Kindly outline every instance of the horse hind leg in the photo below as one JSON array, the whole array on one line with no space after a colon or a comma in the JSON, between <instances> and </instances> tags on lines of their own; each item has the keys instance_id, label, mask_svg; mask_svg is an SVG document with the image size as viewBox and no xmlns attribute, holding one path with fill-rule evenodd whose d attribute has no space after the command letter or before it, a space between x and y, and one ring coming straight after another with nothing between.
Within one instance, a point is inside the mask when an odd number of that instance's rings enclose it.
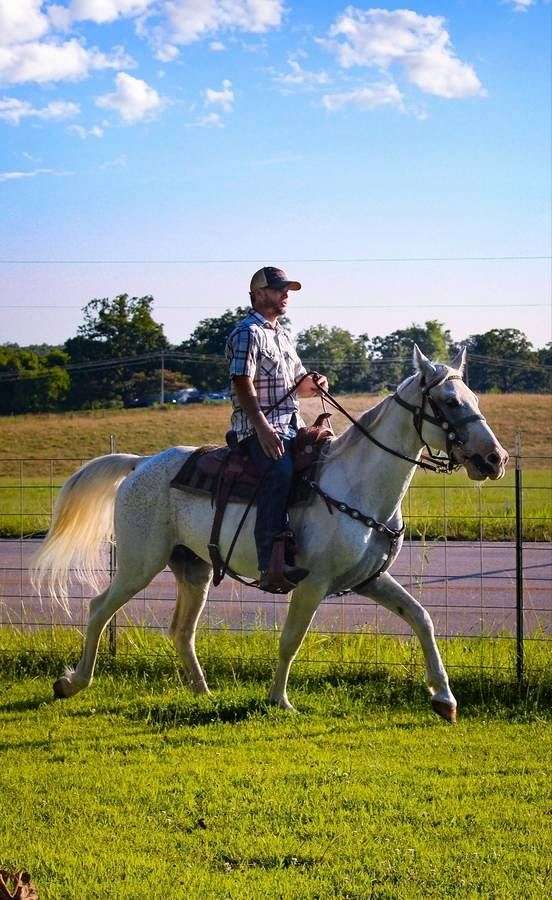
<instances>
[{"instance_id":1,"label":"horse hind leg","mask_svg":"<svg viewBox=\"0 0 552 900\"><path fill-rule=\"evenodd\" d=\"M198 557L186 547L178 546L174 550L168 563L177 581L177 597L175 610L170 628L170 633L185 669L191 690L197 694L210 694L209 689L195 650L196 627L207 598L212 576L212 567Z\"/></svg>"},{"instance_id":2,"label":"horse hind leg","mask_svg":"<svg viewBox=\"0 0 552 900\"><path fill-rule=\"evenodd\" d=\"M143 568L139 573L130 565L120 564L112 582L106 590L91 600L83 652L80 660L75 669L67 668L64 674L53 685L54 695L60 699L70 697L89 686L92 680L101 636L112 616L132 597L148 585L155 575L164 568L165 562L157 561L157 565Z\"/></svg>"}]
</instances>

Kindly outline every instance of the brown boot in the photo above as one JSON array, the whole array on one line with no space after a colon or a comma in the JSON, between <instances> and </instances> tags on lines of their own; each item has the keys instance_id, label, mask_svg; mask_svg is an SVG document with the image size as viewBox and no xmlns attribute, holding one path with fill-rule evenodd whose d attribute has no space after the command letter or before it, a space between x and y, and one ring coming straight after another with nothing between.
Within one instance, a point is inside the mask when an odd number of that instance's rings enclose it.
<instances>
[{"instance_id":1,"label":"brown boot","mask_svg":"<svg viewBox=\"0 0 552 900\"><path fill-rule=\"evenodd\" d=\"M294 590L298 583L309 575L309 570L295 566L294 567L286 566L279 572L269 570L262 572L259 584L259 589L272 593L288 593Z\"/></svg>"}]
</instances>

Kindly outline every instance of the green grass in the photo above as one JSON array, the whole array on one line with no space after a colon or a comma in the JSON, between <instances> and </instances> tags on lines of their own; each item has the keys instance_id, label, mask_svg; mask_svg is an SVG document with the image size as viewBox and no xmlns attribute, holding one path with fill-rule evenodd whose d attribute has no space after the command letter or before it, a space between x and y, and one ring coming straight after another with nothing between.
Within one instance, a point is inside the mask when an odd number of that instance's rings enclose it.
<instances>
[{"instance_id":1,"label":"green grass","mask_svg":"<svg viewBox=\"0 0 552 900\"><path fill-rule=\"evenodd\" d=\"M158 638L136 632L128 636L119 660L109 665L105 656L93 687L67 702L51 701L51 673L59 671L60 657L75 650L75 636L61 630L50 636L9 633L0 633L0 730L2 813L0 820L0 866L28 868L43 900L89 900L108 897L151 898L292 898L546 897L552 872L549 852L552 670L533 674L531 684L519 693L506 675L498 680L465 670L452 677L463 715L454 729L432 715L418 674L413 682L408 666L361 671L337 663L333 646L325 645L326 666L304 663L295 669L291 695L301 713L290 716L265 705L267 665L265 636L255 635L236 652L235 635L205 635L202 646L215 690L213 698L193 698L182 685L172 651Z\"/></svg>"},{"instance_id":2,"label":"green grass","mask_svg":"<svg viewBox=\"0 0 552 900\"><path fill-rule=\"evenodd\" d=\"M310 630L292 669L300 681L316 684L347 679L352 683L380 672L414 683L423 682L423 658L419 642L415 637L398 638L365 631L343 634L331 634ZM210 681L269 681L278 651L279 631L260 629L246 632L199 629L197 640L198 655ZM30 630L0 625L0 673L11 677L56 675L65 664L75 664L81 653L82 631L75 627L65 628L60 626ZM497 688L488 697L481 679L471 700L475 703L483 699L506 701L516 673L516 641L509 635L458 637L438 640L447 670L471 677L476 673L491 673L489 682ZM116 657L110 656L105 639L100 649L98 669L106 675L160 679L177 677L178 663L172 642L160 631L132 626L118 628ZM525 642L525 665L529 686L540 692L548 691L552 701L552 641L543 635L536 634Z\"/></svg>"},{"instance_id":3,"label":"green grass","mask_svg":"<svg viewBox=\"0 0 552 900\"><path fill-rule=\"evenodd\" d=\"M408 526L408 536L415 538L439 539L445 536L451 539L513 540L515 536L515 515L514 472L510 470L500 482L486 482L480 485L471 482L463 472L441 477L418 472L403 506ZM19 464L13 466L0 462L0 537L17 537L43 533L47 530L55 497L64 481L80 464L75 460L50 466L49 462L25 463L19 472ZM524 535L526 540L552 540L552 470L535 469L524 472Z\"/></svg>"},{"instance_id":4,"label":"green grass","mask_svg":"<svg viewBox=\"0 0 552 900\"><path fill-rule=\"evenodd\" d=\"M515 540L515 473L511 468L499 482L472 483L464 472L454 473L448 476L433 476L417 472L403 506L410 536L430 539L495 540ZM552 469L530 469L523 472L523 534L526 541L552 541Z\"/></svg>"},{"instance_id":5,"label":"green grass","mask_svg":"<svg viewBox=\"0 0 552 900\"><path fill-rule=\"evenodd\" d=\"M109 452L111 434L115 435L117 451L151 454L177 444L223 443L230 413L229 404L220 404L133 410L118 410L2 417L0 423L0 538L42 533L47 529L55 495L68 476L86 459ZM411 537L466 539L506 540L515 537L513 473L512 466L503 481L476 486L463 472L444 478L419 472L404 507ZM518 432L522 437L524 480L524 535L527 540L552 540L552 474L550 469L551 399L548 395L507 394L482 396L480 405L499 438L512 452ZM353 414L358 415L382 398L372 395L353 394L339 398ZM312 421L320 410L319 400L306 400L301 404L307 421ZM349 423L340 413L332 419L337 434Z\"/></svg>"},{"instance_id":6,"label":"green grass","mask_svg":"<svg viewBox=\"0 0 552 900\"><path fill-rule=\"evenodd\" d=\"M30 457L53 458L79 455L87 459L110 451L110 435L115 435L118 451L150 454L178 444L195 445L214 442L223 443L230 416L229 403L193 404L184 407L168 406L150 409L104 410L21 415L0 417L0 455L4 457ZM543 394L490 394L481 396L481 410L503 446L513 454L517 435L521 436L523 454L528 457L526 464L536 468L549 466L552 412L552 396ZM366 394L340 395L340 402L356 417L381 400L381 396ZM321 410L319 399L301 400L302 413L307 422L312 422ZM349 423L339 412L332 416L333 429L338 435Z\"/></svg>"}]
</instances>

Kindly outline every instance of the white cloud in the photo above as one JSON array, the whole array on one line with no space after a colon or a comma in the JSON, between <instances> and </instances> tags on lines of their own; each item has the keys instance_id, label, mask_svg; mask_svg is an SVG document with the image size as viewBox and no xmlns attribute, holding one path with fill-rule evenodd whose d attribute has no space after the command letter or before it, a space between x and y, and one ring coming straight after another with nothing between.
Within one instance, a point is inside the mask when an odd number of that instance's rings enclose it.
<instances>
[{"instance_id":1,"label":"white cloud","mask_svg":"<svg viewBox=\"0 0 552 900\"><path fill-rule=\"evenodd\" d=\"M89 128L76 124L73 124L67 127L68 132L77 136L83 140L90 136L100 138L104 135L104 126L96 125Z\"/></svg>"},{"instance_id":2,"label":"white cloud","mask_svg":"<svg viewBox=\"0 0 552 900\"><path fill-rule=\"evenodd\" d=\"M277 28L281 23L284 11L284 0L165 0L162 10L166 18L162 25L155 28L152 34L156 46L168 41L174 44L189 44L220 31L235 30L251 33L263 33L272 28Z\"/></svg>"},{"instance_id":3,"label":"white cloud","mask_svg":"<svg viewBox=\"0 0 552 900\"><path fill-rule=\"evenodd\" d=\"M211 112L193 122L187 123L187 127L217 127L222 128L224 125L222 117L219 113Z\"/></svg>"},{"instance_id":4,"label":"white cloud","mask_svg":"<svg viewBox=\"0 0 552 900\"><path fill-rule=\"evenodd\" d=\"M106 170L126 167L127 163L127 154L122 154L117 157L104 163L99 165L99 170Z\"/></svg>"},{"instance_id":5,"label":"white cloud","mask_svg":"<svg viewBox=\"0 0 552 900\"><path fill-rule=\"evenodd\" d=\"M162 62L171 62L179 56L179 48L169 43L165 43L157 47L155 54L156 59Z\"/></svg>"},{"instance_id":6,"label":"white cloud","mask_svg":"<svg viewBox=\"0 0 552 900\"><path fill-rule=\"evenodd\" d=\"M92 70L99 69L128 67L134 63L121 47L115 48L111 54L105 54L96 48L89 49L74 38L68 41L60 43L55 41L41 42L31 42L4 47L0 47L0 82L11 83L24 83L28 82L43 83L64 80L75 81L86 77Z\"/></svg>"},{"instance_id":7,"label":"white cloud","mask_svg":"<svg viewBox=\"0 0 552 900\"><path fill-rule=\"evenodd\" d=\"M42 0L0 0L0 44L7 45L38 39L47 33L49 26L48 18L41 12Z\"/></svg>"},{"instance_id":8,"label":"white cloud","mask_svg":"<svg viewBox=\"0 0 552 900\"><path fill-rule=\"evenodd\" d=\"M158 94L156 90L142 80L131 76L121 71L115 78L116 88L114 92L98 97L95 102L98 107L116 110L125 123L130 124L150 119L156 115L165 106L167 101Z\"/></svg>"},{"instance_id":9,"label":"white cloud","mask_svg":"<svg viewBox=\"0 0 552 900\"><path fill-rule=\"evenodd\" d=\"M222 89L219 91L209 88L203 92L204 100L206 105L217 105L221 107L224 112L231 112L233 108L234 98L231 81L225 79L222 83Z\"/></svg>"},{"instance_id":10,"label":"white cloud","mask_svg":"<svg viewBox=\"0 0 552 900\"><path fill-rule=\"evenodd\" d=\"M42 168L30 171L14 171L0 172L0 182L15 180L19 180L29 178L33 178L40 175L47 174L59 176L60 175L69 175L74 173L63 171L58 171L47 168Z\"/></svg>"},{"instance_id":11,"label":"white cloud","mask_svg":"<svg viewBox=\"0 0 552 900\"><path fill-rule=\"evenodd\" d=\"M527 12L529 8L535 4L535 0L503 0L503 2L513 7L514 11L522 13Z\"/></svg>"},{"instance_id":12,"label":"white cloud","mask_svg":"<svg viewBox=\"0 0 552 900\"><path fill-rule=\"evenodd\" d=\"M209 45L209 49L214 52L221 52L226 50L226 46L220 41L212 41Z\"/></svg>"},{"instance_id":13,"label":"white cloud","mask_svg":"<svg viewBox=\"0 0 552 900\"><path fill-rule=\"evenodd\" d=\"M4 97L0 99L0 119L12 125L18 125L22 119L29 118L34 118L46 120L60 120L70 118L76 115L80 112L80 108L78 104L68 101L52 101L44 107L38 108L33 107L28 101L24 101L11 97Z\"/></svg>"},{"instance_id":14,"label":"white cloud","mask_svg":"<svg viewBox=\"0 0 552 900\"><path fill-rule=\"evenodd\" d=\"M154 0L72 0L67 7L54 4L48 8L48 14L54 25L61 28L69 28L72 22L83 21L91 21L97 24L103 24L110 23L119 18L135 17L144 14L152 4Z\"/></svg>"},{"instance_id":15,"label":"white cloud","mask_svg":"<svg viewBox=\"0 0 552 900\"><path fill-rule=\"evenodd\" d=\"M424 92L447 98L457 98L485 93L473 67L457 58L442 16L424 16L407 9L389 11L382 9L362 10L349 5L329 30L330 38L319 42L335 53L342 67L365 66L386 70L395 63L403 66L409 80Z\"/></svg>"},{"instance_id":16,"label":"white cloud","mask_svg":"<svg viewBox=\"0 0 552 900\"><path fill-rule=\"evenodd\" d=\"M382 82L370 84L350 91L323 95L322 102L325 108L330 111L339 110L346 106L352 106L364 110L371 110L384 106L393 106L403 111L403 96L396 84L389 82Z\"/></svg>"},{"instance_id":17,"label":"white cloud","mask_svg":"<svg viewBox=\"0 0 552 900\"><path fill-rule=\"evenodd\" d=\"M296 59L290 57L288 60L289 71L280 73L273 70L272 74L273 80L284 87L290 88L295 87L313 87L328 84L331 80L328 74L322 71L316 72L304 70Z\"/></svg>"}]
</instances>

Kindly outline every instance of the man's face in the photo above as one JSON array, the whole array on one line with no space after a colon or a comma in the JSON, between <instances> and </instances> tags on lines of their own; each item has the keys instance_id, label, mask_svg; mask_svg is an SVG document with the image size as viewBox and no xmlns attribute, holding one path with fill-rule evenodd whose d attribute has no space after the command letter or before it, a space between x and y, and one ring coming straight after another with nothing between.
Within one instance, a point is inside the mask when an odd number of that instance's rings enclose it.
<instances>
[{"instance_id":1,"label":"man's face","mask_svg":"<svg viewBox=\"0 0 552 900\"><path fill-rule=\"evenodd\" d=\"M265 288L257 292L256 299L255 308L268 318L282 316L286 312L288 301L288 288L282 289Z\"/></svg>"}]
</instances>

